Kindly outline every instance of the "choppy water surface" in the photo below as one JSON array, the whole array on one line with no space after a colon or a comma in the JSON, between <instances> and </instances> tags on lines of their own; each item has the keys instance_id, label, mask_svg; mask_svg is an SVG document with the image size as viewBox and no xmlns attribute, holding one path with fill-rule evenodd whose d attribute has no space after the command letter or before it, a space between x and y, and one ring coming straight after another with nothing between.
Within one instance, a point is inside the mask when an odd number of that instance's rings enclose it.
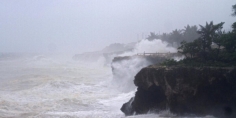
<instances>
[{"instance_id":1,"label":"choppy water surface","mask_svg":"<svg viewBox=\"0 0 236 118\"><path fill-rule=\"evenodd\" d=\"M73 61L69 55L67 59L65 56L39 55L1 55L0 60L0 117L37 117L41 118L62 117L97 118L121 118L126 116L119 110L123 103L127 102L134 94L135 90L128 92L123 92L117 89L114 85L115 84L112 80L112 76L111 67L103 65L102 60L92 63ZM148 115L131 116L129 117L148 118L159 117L159 114L146 114ZM169 114L168 112L163 114Z\"/></svg>"},{"instance_id":2,"label":"choppy water surface","mask_svg":"<svg viewBox=\"0 0 236 118\"><path fill-rule=\"evenodd\" d=\"M120 92L113 88L111 82L112 76L110 67L104 66L100 63L92 63L76 62L70 59L70 57L66 58L61 58L60 56L38 55L31 55L21 56L12 54L14 55L2 55L0 62L0 112L0 117L84 117L88 118L93 117L121 117L125 116L119 111L122 103L126 101L132 96L134 92L126 93Z\"/></svg>"}]
</instances>

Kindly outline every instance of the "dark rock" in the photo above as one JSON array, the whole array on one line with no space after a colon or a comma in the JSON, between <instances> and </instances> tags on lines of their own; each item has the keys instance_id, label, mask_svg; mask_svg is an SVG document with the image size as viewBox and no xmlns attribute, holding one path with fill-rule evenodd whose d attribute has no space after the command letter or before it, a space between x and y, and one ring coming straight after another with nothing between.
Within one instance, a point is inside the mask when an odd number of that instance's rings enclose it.
<instances>
[{"instance_id":1,"label":"dark rock","mask_svg":"<svg viewBox=\"0 0 236 118\"><path fill-rule=\"evenodd\" d=\"M236 112L235 114L236 106L236 68L218 68L204 67L200 68L190 67L158 67L150 66L141 70L135 77L134 83L138 88L133 101L131 105L132 110L138 114L142 114L146 113L151 110L155 110L157 112L161 110L165 110L168 108L171 112L180 116L183 116L187 114L193 114L199 116L212 115L218 117L236 117Z\"/></svg>"},{"instance_id":2,"label":"dark rock","mask_svg":"<svg viewBox=\"0 0 236 118\"><path fill-rule=\"evenodd\" d=\"M133 115L134 114L134 110L132 106L131 105L134 99L134 97L132 97L127 103L123 104L120 110L124 113L125 113L126 116Z\"/></svg>"},{"instance_id":3,"label":"dark rock","mask_svg":"<svg viewBox=\"0 0 236 118\"><path fill-rule=\"evenodd\" d=\"M146 90L142 88L138 88L138 89L135 95L134 101L132 103L132 107L136 113L137 114L142 114L146 113L150 111L154 111L160 109L166 109L166 105L164 101L166 100L166 97L164 91L161 87L153 85ZM141 106L143 107L140 107Z\"/></svg>"}]
</instances>

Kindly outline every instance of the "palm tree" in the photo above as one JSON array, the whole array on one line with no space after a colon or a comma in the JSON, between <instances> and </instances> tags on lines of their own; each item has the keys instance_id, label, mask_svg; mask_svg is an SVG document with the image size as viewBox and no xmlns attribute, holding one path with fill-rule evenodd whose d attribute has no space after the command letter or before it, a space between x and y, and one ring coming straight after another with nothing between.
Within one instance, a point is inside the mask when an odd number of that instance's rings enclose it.
<instances>
[{"instance_id":1,"label":"palm tree","mask_svg":"<svg viewBox=\"0 0 236 118\"><path fill-rule=\"evenodd\" d=\"M158 35L153 32L150 32L150 36L149 34L148 37L145 39L149 39L147 40L151 41L155 39L158 39L160 37Z\"/></svg>"},{"instance_id":2,"label":"palm tree","mask_svg":"<svg viewBox=\"0 0 236 118\"><path fill-rule=\"evenodd\" d=\"M179 45L183 40L182 30L178 30L177 29L173 30L170 34L170 41L173 47L174 42L178 44Z\"/></svg>"},{"instance_id":3,"label":"palm tree","mask_svg":"<svg viewBox=\"0 0 236 118\"><path fill-rule=\"evenodd\" d=\"M168 33L164 33L159 37L163 40L161 41L167 41L165 42L171 43L169 39L169 37L170 37Z\"/></svg>"},{"instance_id":4,"label":"palm tree","mask_svg":"<svg viewBox=\"0 0 236 118\"><path fill-rule=\"evenodd\" d=\"M236 4L232 6L232 12L233 10L232 16L236 16Z\"/></svg>"},{"instance_id":5,"label":"palm tree","mask_svg":"<svg viewBox=\"0 0 236 118\"><path fill-rule=\"evenodd\" d=\"M183 39L188 42L193 42L194 40L199 38L199 34L197 32L197 26L193 25L195 26L191 26L187 25L183 31L184 31L183 34Z\"/></svg>"},{"instance_id":6,"label":"palm tree","mask_svg":"<svg viewBox=\"0 0 236 118\"><path fill-rule=\"evenodd\" d=\"M213 25L213 24L212 20L208 25L207 21L205 26L200 25L200 30L196 31L201 35L200 37L202 41L202 44L203 48L202 46L204 53L206 50L207 48L210 52L211 48L212 41L216 34L216 31L223 28L222 25L223 27L224 22L218 23L220 24Z\"/></svg>"},{"instance_id":7,"label":"palm tree","mask_svg":"<svg viewBox=\"0 0 236 118\"><path fill-rule=\"evenodd\" d=\"M211 46L212 43L214 38L216 37L216 31L217 31L223 28L223 26L224 22L222 22L218 24L214 25L212 21L209 23L207 23L207 21L205 26L200 25L200 29L197 31L200 35L200 39L202 44L201 43L202 47L202 53L201 53L204 59L206 59L206 53L212 51Z\"/></svg>"},{"instance_id":8,"label":"palm tree","mask_svg":"<svg viewBox=\"0 0 236 118\"><path fill-rule=\"evenodd\" d=\"M233 28L232 32L236 33L236 23L235 21L232 25L232 30Z\"/></svg>"}]
</instances>

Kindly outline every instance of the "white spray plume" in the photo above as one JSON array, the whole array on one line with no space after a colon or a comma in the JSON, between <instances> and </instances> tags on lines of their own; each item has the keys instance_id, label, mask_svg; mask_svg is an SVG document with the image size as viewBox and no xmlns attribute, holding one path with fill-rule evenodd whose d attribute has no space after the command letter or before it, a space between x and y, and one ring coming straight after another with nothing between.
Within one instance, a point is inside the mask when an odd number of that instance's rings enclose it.
<instances>
[{"instance_id":1,"label":"white spray plume","mask_svg":"<svg viewBox=\"0 0 236 118\"><path fill-rule=\"evenodd\" d=\"M151 41L147 40L142 40L136 44L133 51L131 52L126 52L118 56L129 56L134 55L138 53L145 53L143 52L148 53L166 53L170 52L172 53L177 52L177 49L172 47L168 47L168 43L163 41L159 39Z\"/></svg>"},{"instance_id":2,"label":"white spray plume","mask_svg":"<svg viewBox=\"0 0 236 118\"><path fill-rule=\"evenodd\" d=\"M115 86L120 90L124 92L129 92L136 89L134 88L136 88L133 82L134 78L134 77L142 68L147 66L151 64L144 58L133 57L133 58L125 60L123 60L115 62L112 63L113 71L113 79L112 84L113 82L113 86Z\"/></svg>"},{"instance_id":3,"label":"white spray plume","mask_svg":"<svg viewBox=\"0 0 236 118\"><path fill-rule=\"evenodd\" d=\"M157 40L150 41L148 40L142 40L136 44L133 50L133 51L126 52L117 56L133 56L132 58L122 60L118 61L112 63L113 71L113 82L120 90L124 92L128 92L133 90L137 87L135 87L133 81L135 76L142 68L147 66L153 64L153 62L149 62L146 58L142 58L138 56L134 56L132 55L136 55L138 53L166 53L170 52L172 53L177 52L177 49L176 49L172 47L168 47L168 43L164 42L159 39Z\"/></svg>"}]
</instances>

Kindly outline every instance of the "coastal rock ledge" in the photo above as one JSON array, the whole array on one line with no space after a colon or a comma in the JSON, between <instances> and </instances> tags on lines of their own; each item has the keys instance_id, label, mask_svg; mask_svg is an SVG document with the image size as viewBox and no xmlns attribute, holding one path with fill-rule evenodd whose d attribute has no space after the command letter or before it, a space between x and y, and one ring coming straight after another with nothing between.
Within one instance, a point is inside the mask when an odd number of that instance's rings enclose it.
<instances>
[{"instance_id":1,"label":"coastal rock ledge","mask_svg":"<svg viewBox=\"0 0 236 118\"><path fill-rule=\"evenodd\" d=\"M121 111L125 113L125 115L144 114L149 112L153 112L157 113L164 110L170 110L170 112L175 114L178 116L201 116L212 115L218 117L236 117L236 68L232 67L227 68L205 67L174 67L154 66L150 66L142 69L135 77L134 84L138 87L135 96L122 106Z\"/></svg>"}]
</instances>

